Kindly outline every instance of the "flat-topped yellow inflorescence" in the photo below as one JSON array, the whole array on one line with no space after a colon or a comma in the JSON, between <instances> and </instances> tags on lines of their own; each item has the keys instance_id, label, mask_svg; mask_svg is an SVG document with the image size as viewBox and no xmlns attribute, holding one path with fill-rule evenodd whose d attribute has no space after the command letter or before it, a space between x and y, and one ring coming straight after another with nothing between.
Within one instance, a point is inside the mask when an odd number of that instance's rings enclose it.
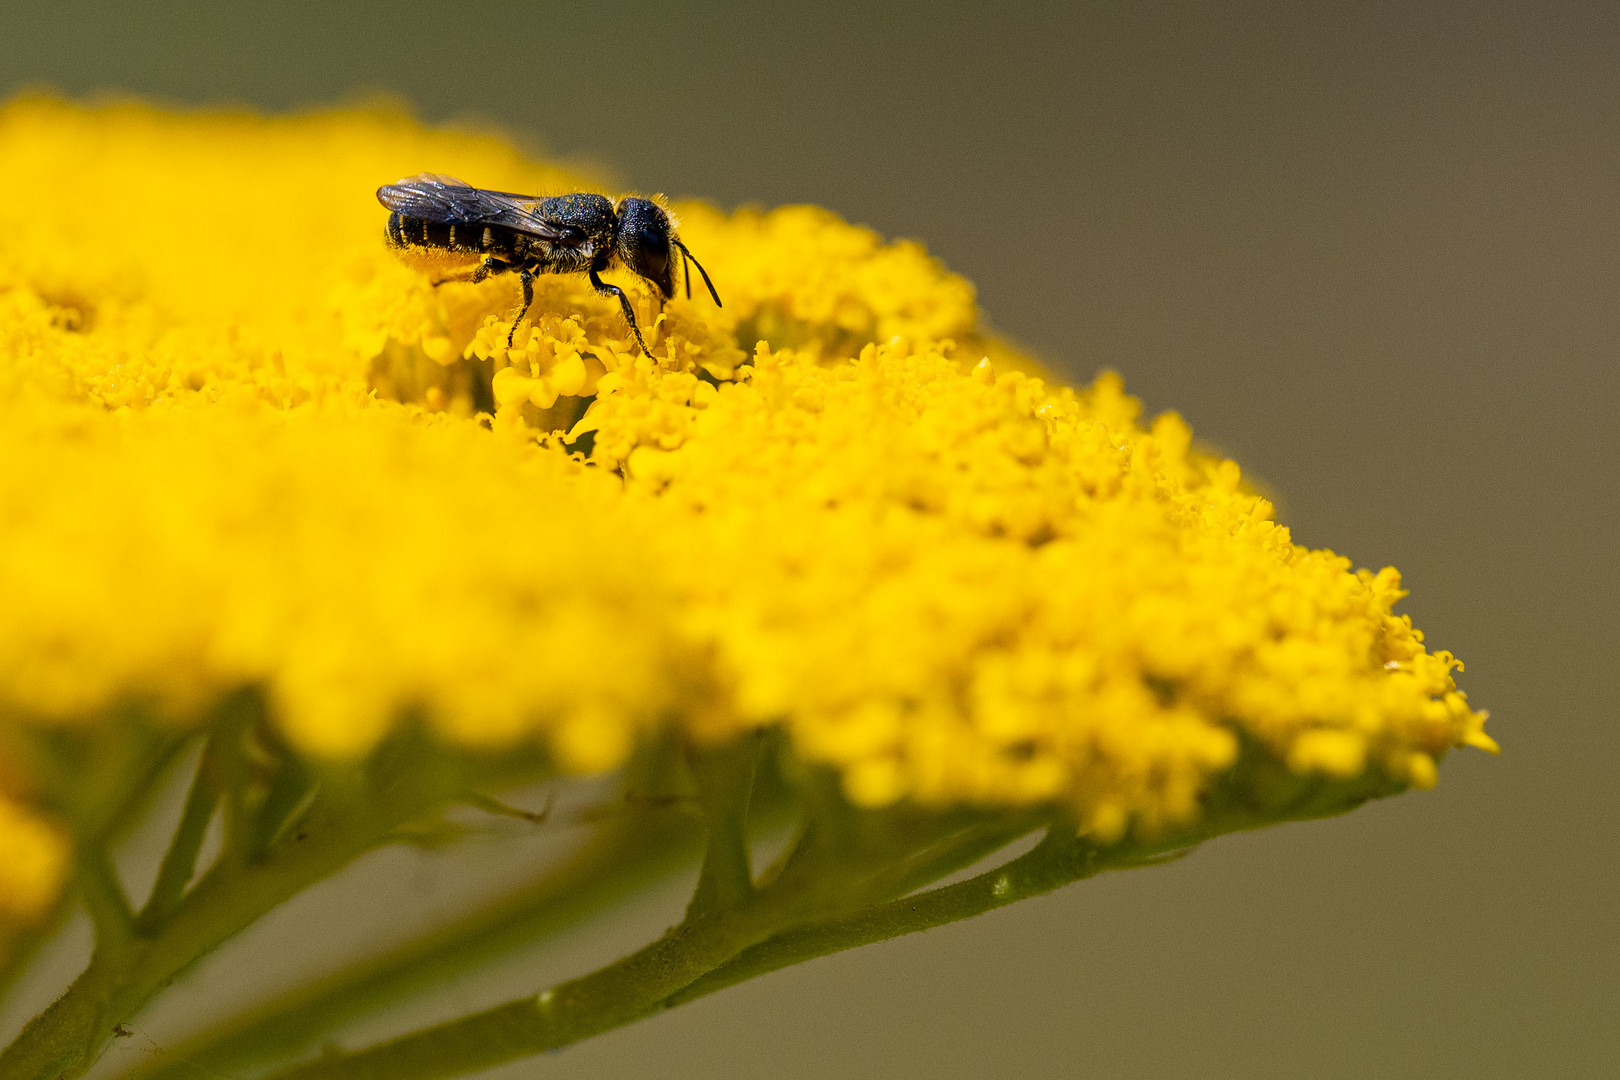
<instances>
[{"instance_id":1,"label":"flat-topped yellow inflorescence","mask_svg":"<svg viewBox=\"0 0 1620 1080\"><path fill-rule=\"evenodd\" d=\"M1080 392L1048 384L1007 347L978 335L972 288L911 243L889 243L813 207L734 213L676 203L682 238L707 266L726 305L680 296L661 313L632 274L612 277L636 294L652 358L637 353L615 305L577 277L542 277L533 314L505 347L518 289L510 278L436 288L385 250L376 186L426 168L499 189L555 194L592 185L525 160L497 138L427 129L397 112L347 111L278 118L23 99L0 111L0 171L14 195L0 204L0 729L115 724L129 701L185 725L234 688L264 686L286 738L315 756L352 760L413 714L453 743L490 748L538 738L568 771L613 768L653 726L676 724L705 740L776 724L804 758L836 767L857 804L1068 805L1099 836L1188 822L1207 788L1254 742L1299 775L1349 778L1370 770L1416 787L1434 783L1436 760L1452 745L1493 746L1450 677L1455 664L1390 609L1403 594L1395 571L1357 572L1340 556L1296 547L1233 463L1199 453L1176 415L1146 424L1113 375ZM0 865L61 870L37 849L51 827L26 807L35 783L23 762L0 762Z\"/></svg>"}]
</instances>

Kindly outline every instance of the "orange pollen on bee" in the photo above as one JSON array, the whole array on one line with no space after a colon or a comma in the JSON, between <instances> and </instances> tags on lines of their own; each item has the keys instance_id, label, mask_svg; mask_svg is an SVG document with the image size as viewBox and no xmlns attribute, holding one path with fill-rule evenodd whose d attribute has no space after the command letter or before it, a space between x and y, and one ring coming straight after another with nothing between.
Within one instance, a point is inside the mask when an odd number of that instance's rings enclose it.
<instances>
[{"instance_id":1,"label":"orange pollen on bee","mask_svg":"<svg viewBox=\"0 0 1620 1080\"><path fill-rule=\"evenodd\" d=\"M426 273L448 273L470 270L478 265L480 258L472 253L452 251L441 248L407 244L394 247L393 252L407 267Z\"/></svg>"}]
</instances>

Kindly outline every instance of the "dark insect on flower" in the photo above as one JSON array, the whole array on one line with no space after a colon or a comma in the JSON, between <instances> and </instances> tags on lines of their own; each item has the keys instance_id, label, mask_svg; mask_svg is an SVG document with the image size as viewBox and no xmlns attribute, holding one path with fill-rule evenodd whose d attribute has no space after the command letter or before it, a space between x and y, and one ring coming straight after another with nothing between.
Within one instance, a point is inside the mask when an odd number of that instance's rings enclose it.
<instances>
[{"instance_id":1,"label":"dark insect on flower","mask_svg":"<svg viewBox=\"0 0 1620 1080\"><path fill-rule=\"evenodd\" d=\"M523 291L523 303L509 331L507 347L533 300L533 278L542 273L585 273L598 294L617 297L630 330L642 352L649 355L628 298L621 288L603 281L599 274L617 262L656 286L662 301L674 297L672 246L680 251L688 299L692 289L687 261L696 266L717 306L721 301L706 272L677 237L667 211L652 200L628 196L615 204L604 195L583 193L540 198L475 188L447 175L423 174L380 187L376 197L391 212L386 227L387 242L402 256L424 267L477 260L467 271L442 279L478 282L498 273L517 272Z\"/></svg>"}]
</instances>

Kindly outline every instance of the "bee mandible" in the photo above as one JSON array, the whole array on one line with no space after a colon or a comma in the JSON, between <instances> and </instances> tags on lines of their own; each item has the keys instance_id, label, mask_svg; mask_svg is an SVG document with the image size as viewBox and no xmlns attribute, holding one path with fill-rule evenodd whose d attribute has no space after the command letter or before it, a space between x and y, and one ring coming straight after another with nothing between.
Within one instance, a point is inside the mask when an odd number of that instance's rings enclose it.
<instances>
[{"instance_id":1,"label":"bee mandible","mask_svg":"<svg viewBox=\"0 0 1620 1080\"><path fill-rule=\"evenodd\" d=\"M688 299L691 295L690 264L696 266L717 307L722 303L707 273L677 236L667 211L652 200L628 196L615 204L604 195L585 193L538 197L475 188L453 177L425 173L378 188L377 199L391 212L386 227L387 244L408 260L422 264L477 259L476 264L443 280L477 281L515 271L523 289L523 301L507 338L510 349L516 329L533 302L533 278L542 273L585 273L598 295L618 297L627 325L642 353L650 356L637 325L631 304L623 289L601 280L600 273L618 263L654 285L663 301L674 297L672 247L679 251Z\"/></svg>"}]
</instances>

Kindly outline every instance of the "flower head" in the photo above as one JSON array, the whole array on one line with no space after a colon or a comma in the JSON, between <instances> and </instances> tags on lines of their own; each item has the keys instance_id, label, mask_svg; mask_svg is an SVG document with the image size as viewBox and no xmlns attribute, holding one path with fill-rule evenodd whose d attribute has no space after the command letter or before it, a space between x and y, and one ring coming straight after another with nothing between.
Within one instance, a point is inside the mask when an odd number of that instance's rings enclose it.
<instances>
[{"instance_id":1,"label":"flower head","mask_svg":"<svg viewBox=\"0 0 1620 1080\"><path fill-rule=\"evenodd\" d=\"M678 297L663 308L625 273L652 356L640 355L616 308L579 277L546 276L511 348L512 279L436 286L385 250L376 185L427 168L506 190L557 193L591 186L523 159L498 139L428 129L390 112L343 111L277 119L23 99L0 111L0 174L31 197L0 202L0 654L0 876L0 896L46 897L62 873L59 834L44 818L64 805L16 746L38 733L132 723L195 724L216 699L246 685L266 688L280 736L315 760L350 762L417 718L446 743L486 750L537 743L567 772L613 768L649 733L672 727L702 744L776 727L801 759L832 769L858 806L1064 807L1100 838L1183 826L1257 754L1298 779L1429 787L1448 748L1493 745L1451 676L1459 665L1395 613L1400 577L1295 545L1233 462L1202 452L1173 413L1146 422L1113 374L1073 391L978 329L972 288L912 243L890 243L812 207L722 212L676 202L681 238L702 258L727 304Z\"/></svg>"}]
</instances>

